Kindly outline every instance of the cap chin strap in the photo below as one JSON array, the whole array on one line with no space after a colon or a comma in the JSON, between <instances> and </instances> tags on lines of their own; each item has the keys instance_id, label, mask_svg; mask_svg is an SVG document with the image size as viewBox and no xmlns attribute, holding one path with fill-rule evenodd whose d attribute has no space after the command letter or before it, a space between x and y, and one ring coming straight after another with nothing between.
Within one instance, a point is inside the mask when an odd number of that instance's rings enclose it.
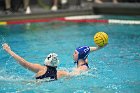
<instances>
[{"instance_id":1,"label":"cap chin strap","mask_svg":"<svg viewBox=\"0 0 140 93\"><path fill-rule=\"evenodd\" d=\"M78 68L78 61L74 61L74 66L76 64Z\"/></svg>"},{"instance_id":2,"label":"cap chin strap","mask_svg":"<svg viewBox=\"0 0 140 93\"><path fill-rule=\"evenodd\" d=\"M78 65L78 61L73 61L75 62L73 63Z\"/></svg>"},{"instance_id":3,"label":"cap chin strap","mask_svg":"<svg viewBox=\"0 0 140 93\"><path fill-rule=\"evenodd\" d=\"M79 59L80 61L79 57L79 53L78 56L78 60L77 61L74 61L74 64L77 64L78 67L78 61ZM86 56L85 55L85 57L86 57ZM84 59L83 58L83 60L84 60Z\"/></svg>"},{"instance_id":4,"label":"cap chin strap","mask_svg":"<svg viewBox=\"0 0 140 93\"><path fill-rule=\"evenodd\" d=\"M77 64L78 67L78 60L81 60L79 59L76 61L74 61L74 64Z\"/></svg>"},{"instance_id":5,"label":"cap chin strap","mask_svg":"<svg viewBox=\"0 0 140 93\"><path fill-rule=\"evenodd\" d=\"M77 64L78 67L78 60L81 60L79 59L76 61L74 61L74 64ZM86 63L85 60L84 63ZM84 60L83 58L82 60Z\"/></svg>"},{"instance_id":6,"label":"cap chin strap","mask_svg":"<svg viewBox=\"0 0 140 93\"><path fill-rule=\"evenodd\" d=\"M77 63L78 66L79 55L79 51L78 53L78 57L77 61L74 61L74 65L75 64ZM76 51L77 51L77 50L76 49Z\"/></svg>"}]
</instances>

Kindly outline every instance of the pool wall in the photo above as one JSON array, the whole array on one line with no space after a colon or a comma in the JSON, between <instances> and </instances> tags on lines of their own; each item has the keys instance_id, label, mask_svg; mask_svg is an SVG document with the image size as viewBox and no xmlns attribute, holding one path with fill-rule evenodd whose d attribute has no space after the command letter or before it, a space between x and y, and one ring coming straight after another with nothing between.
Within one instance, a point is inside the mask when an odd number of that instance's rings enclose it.
<instances>
[{"instance_id":1,"label":"pool wall","mask_svg":"<svg viewBox=\"0 0 140 93\"><path fill-rule=\"evenodd\" d=\"M101 14L106 15L104 14L109 14L112 15L110 14L115 15L140 15L140 12L137 11L140 11L140 3L122 3L114 4L110 3L106 3L104 4L93 4L93 10L94 14Z\"/></svg>"},{"instance_id":2,"label":"pool wall","mask_svg":"<svg viewBox=\"0 0 140 93\"><path fill-rule=\"evenodd\" d=\"M135 15L139 16L140 14L140 3L116 3L118 4L111 3L107 3L99 4L93 3L91 4L87 4L89 5L87 9L86 7L84 8L67 9L62 9L55 11L47 11L41 12L37 9L39 8L37 7L33 10L36 10L36 13L26 14L19 14L5 15L1 15L0 18L0 22L7 21L16 20L33 19L38 19L49 18L64 17L69 16L86 15Z\"/></svg>"}]
</instances>

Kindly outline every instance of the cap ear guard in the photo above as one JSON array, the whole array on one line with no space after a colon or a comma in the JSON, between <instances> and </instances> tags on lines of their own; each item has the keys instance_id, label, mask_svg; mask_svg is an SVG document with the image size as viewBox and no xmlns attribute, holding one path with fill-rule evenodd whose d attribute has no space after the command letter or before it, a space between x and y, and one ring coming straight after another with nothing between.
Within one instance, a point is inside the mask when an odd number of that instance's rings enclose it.
<instances>
[{"instance_id":1,"label":"cap ear guard","mask_svg":"<svg viewBox=\"0 0 140 93\"><path fill-rule=\"evenodd\" d=\"M58 56L56 53L50 53L46 58L44 62L45 65L52 66L58 66L59 63Z\"/></svg>"},{"instance_id":2,"label":"cap ear guard","mask_svg":"<svg viewBox=\"0 0 140 93\"><path fill-rule=\"evenodd\" d=\"M84 46L76 48L76 51L78 51L78 60L77 61L80 59L84 59L84 60L88 57L90 50L89 46Z\"/></svg>"}]
</instances>

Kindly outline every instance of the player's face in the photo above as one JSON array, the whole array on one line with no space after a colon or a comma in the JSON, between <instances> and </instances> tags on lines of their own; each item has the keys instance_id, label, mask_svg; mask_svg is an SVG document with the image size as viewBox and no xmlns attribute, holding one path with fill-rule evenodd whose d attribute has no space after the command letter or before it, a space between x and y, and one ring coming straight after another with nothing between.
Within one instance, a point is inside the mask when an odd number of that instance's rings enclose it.
<instances>
[{"instance_id":1,"label":"player's face","mask_svg":"<svg viewBox=\"0 0 140 93\"><path fill-rule=\"evenodd\" d=\"M75 50L73 54L73 58L75 62L76 61L78 60L78 51Z\"/></svg>"}]
</instances>

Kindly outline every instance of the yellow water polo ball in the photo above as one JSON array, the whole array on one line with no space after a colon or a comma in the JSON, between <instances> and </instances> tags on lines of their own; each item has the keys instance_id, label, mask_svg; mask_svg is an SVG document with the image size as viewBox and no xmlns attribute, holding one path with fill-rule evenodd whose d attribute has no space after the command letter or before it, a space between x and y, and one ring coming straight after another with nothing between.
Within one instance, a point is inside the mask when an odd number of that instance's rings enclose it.
<instances>
[{"instance_id":1,"label":"yellow water polo ball","mask_svg":"<svg viewBox=\"0 0 140 93\"><path fill-rule=\"evenodd\" d=\"M94 36L94 40L95 44L101 47L107 44L108 42L108 35L104 32L97 32Z\"/></svg>"}]
</instances>

